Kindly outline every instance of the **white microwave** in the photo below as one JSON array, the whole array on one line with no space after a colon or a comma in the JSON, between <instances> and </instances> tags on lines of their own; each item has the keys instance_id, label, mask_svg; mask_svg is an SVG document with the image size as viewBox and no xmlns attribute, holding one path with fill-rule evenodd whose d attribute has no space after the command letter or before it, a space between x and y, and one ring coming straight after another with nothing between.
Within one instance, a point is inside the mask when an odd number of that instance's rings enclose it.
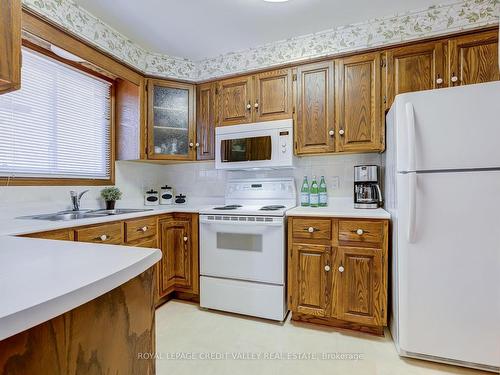
<instances>
[{"instance_id":1,"label":"white microwave","mask_svg":"<svg viewBox=\"0 0 500 375\"><path fill-rule=\"evenodd\" d=\"M229 126L216 127L215 132L216 143L215 148L215 155L216 169L235 169L244 170L246 169L289 168L293 167L293 119L287 119L285 120L280 120Z\"/></svg>"}]
</instances>

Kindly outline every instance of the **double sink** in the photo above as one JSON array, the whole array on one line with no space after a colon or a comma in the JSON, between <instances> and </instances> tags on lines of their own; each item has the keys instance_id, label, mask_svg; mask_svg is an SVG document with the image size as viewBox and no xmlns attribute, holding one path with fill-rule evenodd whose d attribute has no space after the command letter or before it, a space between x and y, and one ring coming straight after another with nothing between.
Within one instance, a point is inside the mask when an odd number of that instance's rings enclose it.
<instances>
[{"instance_id":1,"label":"double sink","mask_svg":"<svg viewBox=\"0 0 500 375\"><path fill-rule=\"evenodd\" d=\"M54 221L66 221L82 219L94 218L111 216L116 215L120 215L132 213L141 212L151 211L153 209L115 209L111 210L101 209L96 210L85 210L73 211L71 210L48 214L36 215L20 217L20 219L32 219Z\"/></svg>"}]
</instances>

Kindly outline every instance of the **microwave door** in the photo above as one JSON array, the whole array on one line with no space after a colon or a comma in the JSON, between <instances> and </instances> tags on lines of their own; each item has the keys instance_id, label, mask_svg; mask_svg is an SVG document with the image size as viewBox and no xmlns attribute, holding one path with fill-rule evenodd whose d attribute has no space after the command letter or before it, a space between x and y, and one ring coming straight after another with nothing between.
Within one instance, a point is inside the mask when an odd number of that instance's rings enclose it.
<instances>
[{"instance_id":1,"label":"microwave door","mask_svg":"<svg viewBox=\"0 0 500 375\"><path fill-rule=\"evenodd\" d=\"M230 163L247 162L271 160L272 156L272 144L271 135L267 136L222 139L220 144L221 160L222 163Z\"/></svg>"}]
</instances>

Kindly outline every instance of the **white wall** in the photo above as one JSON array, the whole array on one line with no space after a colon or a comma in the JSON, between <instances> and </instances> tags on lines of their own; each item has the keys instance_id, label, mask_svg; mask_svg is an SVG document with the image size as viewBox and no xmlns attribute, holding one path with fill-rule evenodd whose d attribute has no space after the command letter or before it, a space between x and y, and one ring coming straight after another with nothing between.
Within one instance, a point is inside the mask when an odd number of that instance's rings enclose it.
<instances>
[{"instance_id":1,"label":"white wall","mask_svg":"<svg viewBox=\"0 0 500 375\"><path fill-rule=\"evenodd\" d=\"M143 200L143 192L149 188L158 189L161 185L168 184L174 187L176 194L181 193L187 194L188 198L200 198L223 199L226 178L279 177L294 176L298 190L305 174L310 178L314 175L318 177L324 175L327 181L329 196L334 197L352 197L353 181L353 166L360 164L375 164L380 165L381 158L379 154L357 154L350 155L309 156L296 159L296 168L292 170L280 170L256 172L240 171L225 171L215 170L213 162L188 163L165 165L146 163L120 161L116 163L116 186L123 191L123 200L118 204L122 207L140 205ZM70 208L69 190L81 191L87 189L91 189L82 201L82 207L93 208L102 207L103 203L99 195L102 186L93 187L77 186L1 186L0 191L0 207L13 207L23 204L53 205L56 210Z\"/></svg>"},{"instance_id":2,"label":"white wall","mask_svg":"<svg viewBox=\"0 0 500 375\"><path fill-rule=\"evenodd\" d=\"M100 198L100 191L104 186L0 186L0 207L9 207L24 204L54 204L54 209L63 209L70 206L69 190L81 191L87 189L91 190L82 199L82 207L94 208L102 206L103 202ZM143 190L148 186L156 186L160 183L158 178L164 166L154 164L120 161L116 163L116 186L122 190L123 194L123 204L127 201L134 202L143 201Z\"/></svg>"}]
</instances>

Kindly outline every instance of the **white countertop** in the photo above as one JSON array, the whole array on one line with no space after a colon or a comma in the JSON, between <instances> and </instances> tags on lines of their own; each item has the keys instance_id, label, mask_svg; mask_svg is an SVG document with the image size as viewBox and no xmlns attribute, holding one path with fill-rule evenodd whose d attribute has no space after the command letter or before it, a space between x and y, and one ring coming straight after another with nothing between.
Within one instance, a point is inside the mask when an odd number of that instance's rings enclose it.
<instances>
[{"instance_id":1,"label":"white countertop","mask_svg":"<svg viewBox=\"0 0 500 375\"><path fill-rule=\"evenodd\" d=\"M0 241L0 302L0 340L4 339L60 315L113 289L145 271L161 259L161 252L157 249L150 249L88 243L47 240L1 236Z\"/></svg>"},{"instance_id":2,"label":"white countertop","mask_svg":"<svg viewBox=\"0 0 500 375\"><path fill-rule=\"evenodd\" d=\"M53 221L29 219L19 219L18 216L36 215L61 211L64 207L41 206L35 207L31 205L0 210L0 302L0 340L13 335L64 313L101 295L119 286L148 269L161 259L161 252L157 249L149 249L133 247L29 238L13 237L19 235L101 223L176 212L198 213L214 202L205 201L195 204L145 207L141 205L120 204L119 208L152 208L151 211L138 212L129 214L68 221ZM286 216L350 217L357 218L390 219L390 214L382 209L353 209L352 199L331 199L328 207L322 208L298 207L287 211Z\"/></svg>"},{"instance_id":3,"label":"white countertop","mask_svg":"<svg viewBox=\"0 0 500 375\"><path fill-rule=\"evenodd\" d=\"M320 217L358 218L371 219L390 219L390 214L382 208L374 209L356 209L354 208L352 199L346 198L334 198L329 200L327 207L319 207L315 208L311 207L301 207L299 206L289 210L286 213L287 216L297 216Z\"/></svg>"},{"instance_id":4,"label":"white countertop","mask_svg":"<svg viewBox=\"0 0 500 375\"><path fill-rule=\"evenodd\" d=\"M140 209L152 209L151 211L147 211L101 217L82 219L63 221L54 221L34 219L19 219L20 216L36 215L54 213L63 210L63 208L48 208L34 209L30 207L25 207L15 210L14 213L0 213L0 235L20 235L54 230L108 222L125 220L134 218L178 212L197 213L207 205L195 205L187 204L185 205L165 205L153 206L133 205L121 206L117 208Z\"/></svg>"}]
</instances>

